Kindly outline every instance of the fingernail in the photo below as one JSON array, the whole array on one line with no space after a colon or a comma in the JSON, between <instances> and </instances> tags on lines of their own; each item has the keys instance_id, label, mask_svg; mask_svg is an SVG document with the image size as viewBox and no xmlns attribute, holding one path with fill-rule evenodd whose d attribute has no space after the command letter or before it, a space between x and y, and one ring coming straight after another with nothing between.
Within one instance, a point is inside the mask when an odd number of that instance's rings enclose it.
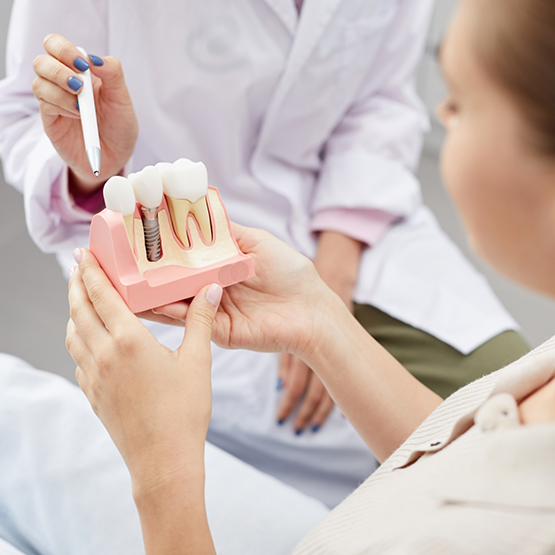
<instances>
[{"instance_id":1,"label":"fingernail","mask_svg":"<svg viewBox=\"0 0 555 555\"><path fill-rule=\"evenodd\" d=\"M104 63L103 59L97 56L89 54L89 57L94 65L97 66L102 66Z\"/></svg>"},{"instance_id":2,"label":"fingernail","mask_svg":"<svg viewBox=\"0 0 555 555\"><path fill-rule=\"evenodd\" d=\"M74 62L74 66L80 71L83 72L89 69L89 63L84 59L80 57L77 57Z\"/></svg>"},{"instance_id":3,"label":"fingernail","mask_svg":"<svg viewBox=\"0 0 555 555\"><path fill-rule=\"evenodd\" d=\"M312 432L315 433L320 429L320 425L319 424L315 424L312 428Z\"/></svg>"},{"instance_id":4,"label":"fingernail","mask_svg":"<svg viewBox=\"0 0 555 555\"><path fill-rule=\"evenodd\" d=\"M69 279L73 278L72 277L75 273L77 269L77 266L72 266L69 270Z\"/></svg>"},{"instance_id":5,"label":"fingernail","mask_svg":"<svg viewBox=\"0 0 555 555\"><path fill-rule=\"evenodd\" d=\"M73 255L74 259L77 264L79 264L82 259L83 254L81 249L78 248L74 250Z\"/></svg>"},{"instance_id":6,"label":"fingernail","mask_svg":"<svg viewBox=\"0 0 555 555\"><path fill-rule=\"evenodd\" d=\"M283 419L278 420L278 425L281 426L285 423L285 418L281 418Z\"/></svg>"},{"instance_id":7,"label":"fingernail","mask_svg":"<svg viewBox=\"0 0 555 555\"><path fill-rule=\"evenodd\" d=\"M76 103L76 108L79 112L80 111L79 104L78 100Z\"/></svg>"},{"instance_id":8,"label":"fingernail","mask_svg":"<svg viewBox=\"0 0 555 555\"><path fill-rule=\"evenodd\" d=\"M276 386L276 390L280 390L283 384L283 380L280 378L278 378Z\"/></svg>"},{"instance_id":9,"label":"fingernail","mask_svg":"<svg viewBox=\"0 0 555 555\"><path fill-rule=\"evenodd\" d=\"M299 436L303 433L303 429L299 429L301 428L295 430L295 435Z\"/></svg>"},{"instance_id":10,"label":"fingernail","mask_svg":"<svg viewBox=\"0 0 555 555\"><path fill-rule=\"evenodd\" d=\"M80 89L82 87L83 83L81 80L76 77L73 76L68 79L68 83L69 87L76 91Z\"/></svg>"},{"instance_id":11,"label":"fingernail","mask_svg":"<svg viewBox=\"0 0 555 555\"><path fill-rule=\"evenodd\" d=\"M217 284L212 284L208 290L206 294L205 299L213 306L217 308L222 298L223 290L221 286Z\"/></svg>"}]
</instances>

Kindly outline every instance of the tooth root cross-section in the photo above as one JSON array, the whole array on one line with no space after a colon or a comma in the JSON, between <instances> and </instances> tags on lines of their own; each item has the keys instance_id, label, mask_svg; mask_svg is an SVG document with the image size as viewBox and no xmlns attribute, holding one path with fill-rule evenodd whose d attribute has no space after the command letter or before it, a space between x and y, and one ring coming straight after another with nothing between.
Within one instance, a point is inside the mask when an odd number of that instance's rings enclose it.
<instances>
[{"instance_id":1,"label":"tooth root cross-section","mask_svg":"<svg viewBox=\"0 0 555 555\"><path fill-rule=\"evenodd\" d=\"M205 242L208 244L212 243L213 238L210 217L208 209L206 197L202 197L194 203L184 199L178 199L167 197L167 202L169 206L171 216L174 230L180 241L186 248L190 247L189 239L187 234L188 218L189 212L193 215L199 224L200 230Z\"/></svg>"}]
</instances>

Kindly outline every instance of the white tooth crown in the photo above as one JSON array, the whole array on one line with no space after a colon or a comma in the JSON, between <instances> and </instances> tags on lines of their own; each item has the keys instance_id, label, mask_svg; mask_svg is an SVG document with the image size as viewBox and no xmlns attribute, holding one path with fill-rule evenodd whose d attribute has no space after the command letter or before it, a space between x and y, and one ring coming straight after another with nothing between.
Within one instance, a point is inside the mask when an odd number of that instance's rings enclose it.
<instances>
[{"instance_id":1,"label":"white tooth crown","mask_svg":"<svg viewBox=\"0 0 555 555\"><path fill-rule=\"evenodd\" d=\"M109 179L104 186L103 191L104 200L107 208L115 212L119 212L125 216L129 216L135 212L135 197L133 187L128 179L120 176L114 176Z\"/></svg>"},{"instance_id":2,"label":"white tooth crown","mask_svg":"<svg viewBox=\"0 0 555 555\"><path fill-rule=\"evenodd\" d=\"M151 209L159 207L162 202L163 194L163 188L162 181L159 170L152 166L146 166L143 170L132 176L130 180L132 184L137 201L144 207Z\"/></svg>"},{"instance_id":3,"label":"white tooth crown","mask_svg":"<svg viewBox=\"0 0 555 555\"><path fill-rule=\"evenodd\" d=\"M168 197L176 199L185 199L194 203L202 197L207 195L208 191L208 180L206 166L201 162L195 163L187 159L182 158L170 165L164 164L159 164L163 183L164 191Z\"/></svg>"},{"instance_id":4,"label":"white tooth crown","mask_svg":"<svg viewBox=\"0 0 555 555\"><path fill-rule=\"evenodd\" d=\"M172 164L168 162L160 162L156 164L155 163L155 167L161 174L162 172L162 170L169 167L171 168L172 166Z\"/></svg>"}]
</instances>

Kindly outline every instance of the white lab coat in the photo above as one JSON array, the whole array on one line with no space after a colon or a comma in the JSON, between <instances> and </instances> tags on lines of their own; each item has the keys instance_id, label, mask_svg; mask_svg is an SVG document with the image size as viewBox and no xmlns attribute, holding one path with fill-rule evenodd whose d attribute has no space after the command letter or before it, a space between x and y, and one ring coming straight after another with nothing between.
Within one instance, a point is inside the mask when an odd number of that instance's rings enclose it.
<instances>
[{"instance_id":1,"label":"white lab coat","mask_svg":"<svg viewBox=\"0 0 555 555\"><path fill-rule=\"evenodd\" d=\"M43 132L36 101L31 92L32 60L42 52L42 37L55 31L96 55L113 55L120 59L140 124L139 137L129 171L184 156L207 163L211 184L218 187L232 219L245 225L264 228L311 257L317 245L309 225L316 212L331 208L375 208L400 217L380 242L363 253L354 300L373 305L397 318L426 331L466 353L515 324L486 284L439 228L429 210L423 206L418 182L412 173L418 163L427 117L414 88L415 73L423 48L434 0L305 0L299 21L293 0L58 0L54 4L37 0L15 0L8 43L7 78L0 85L0 148L7 180L24 193L28 228L34 240L45 251L57 251L65 271L72 264L71 251L87 242L91 215L73 206L67 192L65 166ZM374 464L363 444L337 410L319 433L294 437L290 429L276 427L274 417L280 394L274 390L278 356L214 350L214 408L210 439L241 458L333 505L371 471ZM170 346L178 344L178 330L157 331Z\"/></svg>"}]
</instances>

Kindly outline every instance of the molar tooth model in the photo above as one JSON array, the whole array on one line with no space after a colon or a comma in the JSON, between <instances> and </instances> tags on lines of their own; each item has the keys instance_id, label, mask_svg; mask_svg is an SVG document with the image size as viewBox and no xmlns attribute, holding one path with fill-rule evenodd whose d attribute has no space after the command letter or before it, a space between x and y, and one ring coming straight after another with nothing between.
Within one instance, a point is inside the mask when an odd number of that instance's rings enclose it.
<instances>
[{"instance_id":1,"label":"molar tooth model","mask_svg":"<svg viewBox=\"0 0 555 555\"><path fill-rule=\"evenodd\" d=\"M160 163L155 166L149 166L127 178L112 177L104 186L105 210L93 217L90 233L90 248L115 287L134 313L194 296L205 284L218 283L224 287L243 281L255 275L250 257L241 253L232 234L228 217L216 188L209 187L206 168L201 162L194 163L183 158L173 163Z\"/></svg>"}]
</instances>

